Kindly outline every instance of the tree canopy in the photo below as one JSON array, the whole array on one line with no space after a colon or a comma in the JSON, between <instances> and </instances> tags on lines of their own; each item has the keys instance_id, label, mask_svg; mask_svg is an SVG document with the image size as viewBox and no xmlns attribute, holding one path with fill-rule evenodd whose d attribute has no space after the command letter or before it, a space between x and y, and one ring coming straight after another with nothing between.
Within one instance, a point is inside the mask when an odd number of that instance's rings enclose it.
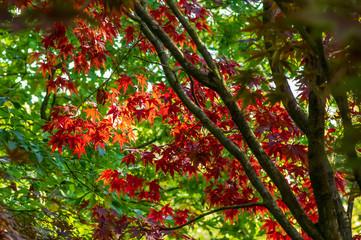
<instances>
[{"instance_id":1,"label":"tree canopy","mask_svg":"<svg viewBox=\"0 0 361 240\"><path fill-rule=\"evenodd\" d=\"M342 240L361 239L358 210L361 185L361 130L360 126L361 76L361 0L157 0L5 0L0 3L0 239L293 239Z\"/></svg>"}]
</instances>

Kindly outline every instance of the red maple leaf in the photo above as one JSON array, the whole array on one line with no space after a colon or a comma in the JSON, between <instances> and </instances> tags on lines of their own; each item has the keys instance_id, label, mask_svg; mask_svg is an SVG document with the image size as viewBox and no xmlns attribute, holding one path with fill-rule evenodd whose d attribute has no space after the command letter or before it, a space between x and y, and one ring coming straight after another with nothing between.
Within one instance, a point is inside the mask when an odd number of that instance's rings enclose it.
<instances>
[{"instance_id":1,"label":"red maple leaf","mask_svg":"<svg viewBox=\"0 0 361 240\"><path fill-rule=\"evenodd\" d=\"M163 213L162 211L158 211L154 209L149 209L150 213L147 218L148 220L152 220L153 221L158 222L158 221L163 224L164 222L164 218Z\"/></svg>"}]
</instances>

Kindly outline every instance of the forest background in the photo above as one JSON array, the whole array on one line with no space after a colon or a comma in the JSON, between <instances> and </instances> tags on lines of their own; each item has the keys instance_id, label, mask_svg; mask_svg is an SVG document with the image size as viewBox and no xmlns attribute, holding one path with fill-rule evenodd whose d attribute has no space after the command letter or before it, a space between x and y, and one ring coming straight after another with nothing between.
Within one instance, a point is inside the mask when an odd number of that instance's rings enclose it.
<instances>
[{"instance_id":1,"label":"forest background","mask_svg":"<svg viewBox=\"0 0 361 240\"><path fill-rule=\"evenodd\" d=\"M3 0L0 6L0 239L275 239L360 239L359 200L361 182L360 141L361 137L360 118L361 4L359 0L258 0L172 1L90 0L40 1L36 0Z\"/></svg>"}]
</instances>

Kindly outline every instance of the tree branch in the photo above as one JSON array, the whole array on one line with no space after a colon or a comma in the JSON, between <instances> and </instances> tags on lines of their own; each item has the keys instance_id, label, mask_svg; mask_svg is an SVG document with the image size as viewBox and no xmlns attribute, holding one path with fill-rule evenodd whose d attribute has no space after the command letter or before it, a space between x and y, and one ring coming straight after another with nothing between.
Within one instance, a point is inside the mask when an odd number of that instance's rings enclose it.
<instances>
[{"instance_id":1,"label":"tree branch","mask_svg":"<svg viewBox=\"0 0 361 240\"><path fill-rule=\"evenodd\" d=\"M183 26L188 33L191 38L194 42L199 52L200 52L210 69L220 77L221 75L218 69L218 67L211 55L199 37L195 29L191 26L189 22L182 14L175 3L171 0L165 0L172 11L176 17Z\"/></svg>"},{"instance_id":2,"label":"tree branch","mask_svg":"<svg viewBox=\"0 0 361 240\"><path fill-rule=\"evenodd\" d=\"M195 83L192 77L188 75L188 76L190 80L191 92L194 99L194 101L199 108L201 108L201 107L198 100L196 96L194 87Z\"/></svg>"},{"instance_id":3,"label":"tree branch","mask_svg":"<svg viewBox=\"0 0 361 240\"><path fill-rule=\"evenodd\" d=\"M329 66L328 62L324 53L324 50L322 42L322 32L318 30L312 29L311 27L302 25L302 24L295 22L293 24L302 37L317 57L320 65L321 69L318 69L321 71L321 75L328 76L329 72ZM293 13L289 11L289 9L283 4L284 0L275 0L276 3L281 10L286 16ZM302 1L298 0L297 3L304 6L307 1Z\"/></svg>"},{"instance_id":4,"label":"tree branch","mask_svg":"<svg viewBox=\"0 0 361 240\"><path fill-rule=\"evenodd\" d=\"M347 215L349 219L350 222L352 218L353 209L354 205L354 201L355 197L354 195L351 195L348 201L347 208ZM351 189L351 193L353 188L354 189L356 186L354 185L356 185L355 181L352 185Z\"/></svg>"},{"instance_id":5,"label":"tree branch","mask_svg":"<svg viewBox=\"0 0 361 240\"><path fill-rule=\"evenodd\" d=\"M322 239L322 238L312 222L300 205L296 197L288 184L287 180L285 178L271 159L264 150L249 125L242 111L237 103L233 100L233 96L226 87L224 84L218 86L217 92L220 96L230 112L232 119L235 123L240 132L251 150L262 167L280 191L282 197L282 201L286 204L295 218L308 235L315 239Z\"/></svg>"},{"instance_id":6,"label":"tree branch","mask_svg":"<svg viewBox=\"0 0 361 240\"><path fill-rule=\"evenodd\" d=\"M338 194L337 189L333 189L334 174L326 155L324 141L324 114L325 110L324 105L324 99L313 91L311 91L309 95L309 125L308 148L308 158L309 172L319 215L319 223L323 224L319 227L327 239L343 239L339 231L340 224L338 218L336 199Z\"/></svg>"},{"instance_id":7,"label":"tree branch","mask_svg":"<svg viewBox=\"0 0 361 240\"><path fill-rule=\"evenodd\" d=\"M227 88L225 83L221 76L215 75L216 74L206 76L202 74L202 81L195 77L199 82L216 91L220 96L231 113L232 119L235 123L262 167L267 173L280 191L282 196L282 199L289 208L301 226L305 227L307 233L311 236L317 236L322 239L319 234L313 223L305 213L296 198L283 175L279 171L273 162L265 152L255 135L253 133L242 111L237 104L237 103L232 100L232 95ZM155 20L151 18L139 4L135 3L135 9L137 13L144 22L143 25L148 27L151 33L149 34L157 36L162 43L169 49L178 62L183 60L184 56L162 29ZM232 154L238 158L246 158L245 162L248 162L247 155L236 146L237 150L235 149L229 150ZM177 81L175 80L173 86L169 78L176 79L171 73L167 74L168 69L164 68L168 80L175 91L177 87ZM221 141L220 138L225 137L224 144L221 142L225 147L231 141L221 132L219 137L214 133L217 139ZM191 64L192 68L181 64L185 71L190 75L194 76L193 68L196 68ZM203 113L203 111L197 107L194 112L187 106L197 118L201 120L203 124L205 124L195 112L199 112ZM205 121L210 121L205 115ZM184 103L188 100L181 100ZM166 64L162 60L161 60L162 64ZM161 54L158 52L159 58ZM179 97L181 96L177 93Z\"/></svg>"},{"instance_id":8,"label":"tree branch","mask_svg":"<svg viewBox=\"0 0 361 240\"><path fill-rule=\"evenodd\" d=\"M73 177L74 178L82 185L86 187L86 188L92 192L97 192L96 190L91 188L81 181L74 173L68 165L66 161L64 161L64 163L70 172Z\"/></svg>"},{"instance_id":9,"label":"tree branch","mask_svg":"<svg viewBox=\"0 0 361 240\"><path fill-rule=\"evenodd\" d=\"M83 99L81 103L77 108L79 109L86 101L87 100L98 91L98 89L102 88L105 84L109 82L114 74L117 70L122 62L127 58L130 53L139 43L142 39L141 37L140 39L135 42L122 57L118 63L117 61L117 64L115 68L109 77L95 90L84 99Z\"/></svg>"},{"instance_id":10,"label":"tree branch","mask_svg":"<svg viewBox=\"0 0 361 240\"><path fill-rule=\"evenodd\" d=\"M253 168L243 150L241 149L228 138L217 125L213 123L203 111L192 101L188 97L180 84L176 79L173 72L169 68L163 67L163 70L169 83L180 99L183 103L202 123L218 140L241 164L245 172L253 185L262 197L269 210L278 222L292 239L303 239L289 221L275 202L272 196L262 182ZM156 38L144 23L141 23L140 28L144 35L148 38L155 48L162 64L169 65L165 51L164 51L162 42Z\"/></svg>"},{"instance_id":11,"label":"tree branch","mask_svg":"<svg viewBox=\"0 0 361 240\"><path fill-rule=\"evenodd\" d=\"M271 67L273 78L278 80L275 81L277 89L279 89L282 94L286 96L282 100L282 102L290 116L295 123L303 133L307 135L308 131L308 117L306 113L302 109L299 105L294 96L287 81L284 71L282 67L279 63L273 62L274 50L269 49L273 49L276 41L276 37L273 33L271 29L267 29L264 34L264 44L266 49L267 55L268 60ZM275 11L271 10L272 5L272 1L263 1L263 23L267 24L274 21L274 17Z\"/></svg>"},{"instance_id":12,"label":"tree branch","mask_svg":"<svg viewBox=\"0 0 361 240\"><path fill-rule=\"evenodd\" d=\"M134 3L136 13L147 26L152 33L159 38L164 45L171 53L174 57L187 73L188 73L198 81L204 85L209 87L213 89L216 85L210 81L209 77L197 68L185 57L183 53L175 44L170 38L164 31L160 25L155 21L136 0Z\"/></svg>"},{"instance_id":13,"label":"tree branch","mask_svg":"<svg viewBox=\"0 0 361 240\"><path fill-rule=\"evenodd\" d=\"M319 227L327 239L350 239L352 235L350 230L351 228L336 185L333 171L325 151L324 138L324 125L325 99L322 86L330 80L329 71L329 65L324 52L324 48L322 42L322 32L310 26L304 25L297 22L293 24L309 47L314 52L310 55L306 67L318 73L314 80L310 80L311 89L309 96L309 110L308 127L306 133L308 140L308 154L309 172L317 206L319 213L319 223L323 223ZM293 14L281 0L274 0L286 16Z\"/></svg>"},{"instance_id":14,"label":"tree branch","mask_svg":"<svg viewBox=\"0 0 361 240\"><path fill-rule=\"evenodd\" d=\"M134 147L136 149L140 149L145 147L161 139L161 136L157 136L157 137L153 139L143 143Z\"/></svg>"},{"instance_id":15,"label":"tree branch","mask_svg":"<svg viewBox=\"0 0 361 240\"><path fill-rule=\"evenodd\" d=\"M161 228L162 231L176 230L188 225L199 220L200 219L206 216L217 212L226 210L243 208L254 207L258 206L267 207L266 204L257 202L253 202L255 203L249 203L238 205L221 207L210 211L199 215L196 217L183 224L178 226L165 228Z\"/></svg>"},{"instance_id":16,"label":"tree branch","mask_svg":"<svg viewBox=\"0 0 361 240\"><path fill-rule=\"evenodd\" d=\"M48 121L49 120L46 114L47 107L50 96L50 94L47 89L46 92L46 94L42 102L40 110L40 115L41 119Z\"/></svg>"},{"instance_id":17,"label":"tree branch","mask_svg":"<svg viewBox=\"0 0 361 240\"><path fill-rule=\"evenodd\" d=\"M336 93L336 89L332 92L339 109L342 121L344 128L344 138L345 144L343 144L343 149L348 159L351 164L354 176L359 187L361 190L361 168L358 164L354 164L357 159L357 153L355 149L357 142L353 137L355 133L353 124L352 123L351 115L346 94L342 89L342 88L338 87Z\"/></svg>"}]
</instances>

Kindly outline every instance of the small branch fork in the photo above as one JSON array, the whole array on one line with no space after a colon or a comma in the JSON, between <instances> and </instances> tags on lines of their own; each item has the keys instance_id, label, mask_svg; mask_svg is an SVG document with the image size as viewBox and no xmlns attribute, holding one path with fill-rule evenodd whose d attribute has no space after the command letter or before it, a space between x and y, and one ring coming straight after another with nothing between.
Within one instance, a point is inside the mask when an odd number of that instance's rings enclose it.
<instances>
[{"instance_id":1,"label":"small branch fork","mask_svg":"<svg viewBox=\"0 0 361 240\"><path fill-rule=\"evenodd\" d=\"M163 227L159 230L164 231L176 230L191 224L208 215L221 211L227 210L244 208L260 206L258 207L267 207L265 203L257 202L253 202L255 203L248 203L239 205L227 206L218 208L202 214L196 217L181 225L174 227Z\"/></svg>"}]
</instances>

